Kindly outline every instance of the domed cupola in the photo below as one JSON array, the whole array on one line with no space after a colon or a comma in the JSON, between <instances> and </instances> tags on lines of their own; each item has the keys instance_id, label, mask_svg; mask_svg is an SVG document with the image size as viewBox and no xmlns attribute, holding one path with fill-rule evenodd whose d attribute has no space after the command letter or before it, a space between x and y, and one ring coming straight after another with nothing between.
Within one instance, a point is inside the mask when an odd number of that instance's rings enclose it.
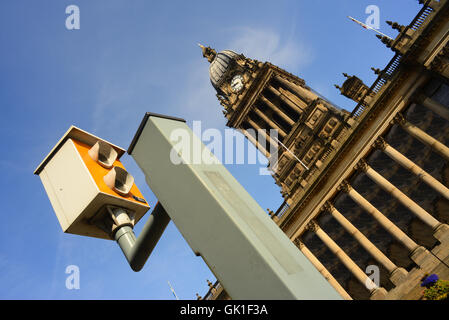
<instances>
[{"instance_id":1,"label":"domed cupola","mask_svg":"<svg viewBox=\"0 0 449 320\"><path fill-rule=\"evenodd\" d=\"M231 69L235 61L239 54L229 50L225 50L218 53L215 58L211 63L209 69L210 79L213 86L217 91L220 86L225 78L226 73Z\"/></svg>"},{"instance_id":2,"label":"domed cupola","mask_svg":"<svg viewBox=\"0 0 449 320\"><path fill-rule=\"evenodd\" d=\"M203 51L203 57L207 58L210 63L209 72L211 82L213 86L217 91L217 92L221 93L220 87L225 79L228 72L235 64L235 62L239 56L238 54L230 50L226 50L222 51L217 54L215 50L209 47L205 47L200 45Z\"/></svg>"}]
</instances>

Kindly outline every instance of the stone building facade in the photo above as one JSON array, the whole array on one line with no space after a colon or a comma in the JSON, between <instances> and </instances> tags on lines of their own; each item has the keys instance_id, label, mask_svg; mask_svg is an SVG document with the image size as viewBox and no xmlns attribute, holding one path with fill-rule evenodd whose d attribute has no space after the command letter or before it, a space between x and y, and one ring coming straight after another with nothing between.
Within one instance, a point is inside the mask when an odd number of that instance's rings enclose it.
<instances>
[{"instance_id":1,"label":"stone building facade","mask_svg":"<svg viewBox=\"0 0 449 320\"><path fill-rule=\"evenodd\" d=\"M238 129L271 160L275 159L273 176L285 201L276 212L270 211L271 217L344 299L420 299L422 290L420 282L425 274L435 273L444 279L449 279L449 13L449 0L421 0L422 9L408 26L387 22L399 33L394 40L384 37L379 39L396 54L383 70L373 69L379 78L369 87L356 77L345 74L346 81L338 88L344 96L358 103L351 113L337 108L306 85L305 81L267 62L263 63L228 50L218 52L208 47L202 47L203 55L210 63L210 76L227 121L227 126ZM225 289L218 283L212 284L204 299L228 299ZM380 282L377 287L367 287L365 283L372 270L379 270ZM272 154L277 147L276 159Z\"/></svg>"}]
</instances>

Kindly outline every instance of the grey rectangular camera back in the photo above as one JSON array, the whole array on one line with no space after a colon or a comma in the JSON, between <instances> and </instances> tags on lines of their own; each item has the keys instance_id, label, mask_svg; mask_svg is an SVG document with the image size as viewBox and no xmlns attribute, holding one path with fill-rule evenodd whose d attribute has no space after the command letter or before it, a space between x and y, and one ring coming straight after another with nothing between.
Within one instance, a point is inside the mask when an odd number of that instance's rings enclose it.
<instances>
[{"instance_id":1,"label":"grey rectangular camera back","mask_svg":"<svg viewBox=\"0 0 449 320\"><path fill-rule=\"evenodd\" d=\"M218 160L214 164L194 163L194 151L205 155L210 159L216 159L185 123L176 119L147 115L138 131L129 151L144 173L148 184L194 252L202 257L211 270L219 280L232 299L342 299L339 295L248 193ZM176 164L177 155L183 158L185 163ZM189 140L180 150L181 139Z\"/></svg>"}]
</instances>

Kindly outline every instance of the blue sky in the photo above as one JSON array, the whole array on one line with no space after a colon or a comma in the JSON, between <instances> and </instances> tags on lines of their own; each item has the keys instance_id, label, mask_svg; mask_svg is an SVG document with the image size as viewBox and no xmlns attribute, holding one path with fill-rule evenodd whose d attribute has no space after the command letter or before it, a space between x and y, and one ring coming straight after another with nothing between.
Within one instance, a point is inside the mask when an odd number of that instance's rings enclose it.
<instances>
[{"instance_id":1,"label":"blue sky","mask_svg":"<svg viewBox=\"0 0 449 320\"><path fill-rule=\"evenodd\" d=\"M191 125L193 120L201 120L203 128L225 129L225 120L208 77L208 63L202 56L197 42L222 50L230 49L262 61L269 61L306 80L307 84L342 108L352 110L355 103L339 95L333 84L341 84L344 79L341 73L355 74L370 86L375 78L369 67L383 68L393 55L370 31L366 31L345 17L350 15L363 21L367 18L365 7L374 4L380 8L381 32L394 36L396 32L384 24L387 19L407 25L421 8L416 0L399 0L231 1L209 1L43 0L37 1L5 0L0 3L0 144L3 151L0 163L2 190L2 231L0 235L0 299L174 299L167 282L171 283L180 299L195 299L196 291L202 295L208 290L206 279L216 280L201 258L195 256L174 225L170 224L143 270L137 274L130 269L118 246L112 241L94 239L63 233L39 178L32 172L68 128L73 124L124 148L128 147L144 113L148 111L182 117ZM260 165L227 165L227 167L263 208L277 209L283 201L272 177L258 175ZM152 206L156 200L133 159L126 155L121 159ZM72 4L79 6L81 21L80 30L67 30L65 8ZM80 270L80 290L68 290L65 285L68 265L77 265ZM134 229L139 235L143 222Z\"/></svg>"}]
</instances>

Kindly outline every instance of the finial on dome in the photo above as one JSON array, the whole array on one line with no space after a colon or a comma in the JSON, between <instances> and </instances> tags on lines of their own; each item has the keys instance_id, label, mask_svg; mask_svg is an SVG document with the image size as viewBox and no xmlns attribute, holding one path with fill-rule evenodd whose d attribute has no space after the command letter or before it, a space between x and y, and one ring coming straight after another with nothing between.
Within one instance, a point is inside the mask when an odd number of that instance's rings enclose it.
<instances>
[{"instance_id":1,"label":"finial on dome","mask_svg":"<svg viewBox=\"0 0 449 320\"><path fill-rule=\"evenodd\" d=\"M213 61L216 55L217 54L215 50L210 47L206 47L198 43L198 44L201 48L202 49L203 57L205 57L208 61L210 63Z\"/></svg>"}]
</instances>

